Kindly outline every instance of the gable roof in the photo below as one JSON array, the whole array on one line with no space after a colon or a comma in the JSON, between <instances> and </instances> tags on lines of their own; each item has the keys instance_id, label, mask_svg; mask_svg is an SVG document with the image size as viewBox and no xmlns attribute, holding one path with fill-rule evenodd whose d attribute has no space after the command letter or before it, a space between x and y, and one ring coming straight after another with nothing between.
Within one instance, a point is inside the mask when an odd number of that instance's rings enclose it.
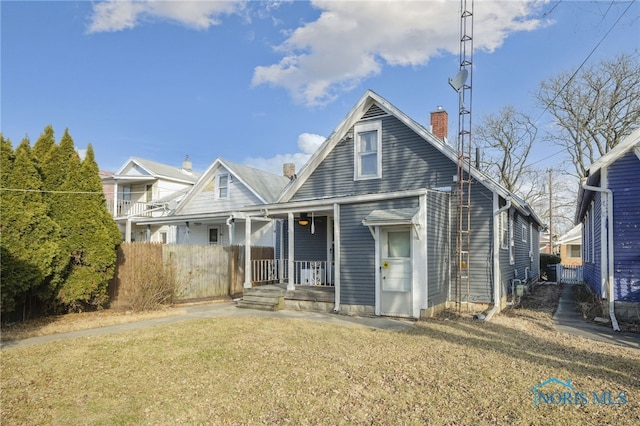
<instances>
[{"instance_id":1,"label":"gable roof","mask_svg":"<svg viewBox=\"0 0 640 426\"><path fill-rule=\"evenodd\" d=\"M279 198L277 202L288 202L309 177L335 147L347 134L353 125L357 123L373 104L377 105L387 113L395 117L438 150L453 162L457 163L457 153L454 148L444 143L423 126L408 116L385 99L371 90L367 91L347 114L330 135L316 151L302 168L295 179L285 189ZM512 205L527 215L531 215L540 226L542 222L529 205L519 197L506 189L486 174L472 166L470 172L473 178L504 198L512 199Z\"/></svg>"},{"instance_id":2,"label":"gable roof","mask_svg":"<svg viewBox=\"0 0 640 426\"><path fill-rule=\"evenodd\" d=\"M277 175L261 170L240 164L232 162L228 160L219 159L221 164L238 179L240 180L261 199L266 203L271 203L275 201L283 190L289 183L290 179L282 175Z\"/></svg>"},{"instance_id":3,"label":"gable roof","mask_svg":"<svg viewBox=\"0 0 640 426\"><path fill-rule=\"evenodd\" d=\"M180 203L176 211L180 211L182 207L188 203L195 195L202 190L215 175L219 169L224 168L235 180L240 182L262 202L266 204L274 202L283 189L291 181L287 177L274 174L226 160L218 157L200 177L198 181L193 187L187 195Z\"/></svg>"},{"instance_id":4,"label":"gable roof","mask_svg":"<svg viewBox=\"0 0 640 426\"><path fill-rule=\"evenodd\" d=\"M116 177L124 174L127 169L133 165L140 167L152 177L179 181L192 184L196 182L200 175L199 173L189 172L181 168L168 165L149 160L144 159L137 157L130 157L114 175Z\"/></svg>"},{"instance_id":5,"label":"gable roof","mask_svg":"<svg viewBox=\"0 0 640 426\"><path fill-rule=\"evenodd\" d=\"M639 159L640 157L640 128L638 128L624 139L617 145L587 168L585 183L590 186L597 186L599 181L602 169L607 167L625 155L630 151L634 150ZM592 195L592 191L586 190L580 185L578 192L578 196L575 220L576 223L580 221L586 212L587 206L591 199Z\"/></svg>"}]
</instances>

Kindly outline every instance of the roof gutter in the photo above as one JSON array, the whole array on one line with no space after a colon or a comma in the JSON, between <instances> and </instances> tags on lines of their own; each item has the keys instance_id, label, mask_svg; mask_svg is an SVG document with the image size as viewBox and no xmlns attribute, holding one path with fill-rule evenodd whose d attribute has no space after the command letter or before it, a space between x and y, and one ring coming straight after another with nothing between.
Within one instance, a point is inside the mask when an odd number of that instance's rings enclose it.
<instances>
[{"instance_id":1,"label":"roof gutter","mask_svg":"<svg viewBox=\"0 0 640 426\"><path fill-rule=\"evenodd\" d=\"M487 321L491 320L494 314L500 311L500 275L499 252L499 247L500 243L499 241L500 235L498 235L496 223L496 217L502 213L509 210L512 207L511 198L507 198L505 206L494 211L494 241L493 245L494 249L493 258L493 271L494 293L494 306L486 313L484 320Z\"/></svg>"},{"instance_id":2,"label":"roof gutter","mask_svg":"<svg viewBox=\"0 0 640 426\"><path fill-rule=\"evenodd\" d=\"M610 189L592 186L587 185L587 181L583 181L581 185L583 189L595 192L599 192L607 195L607 250L608 254L607 275L607 283L609 303L609 313L614 331L621 331L615 316L614 305L614 265L613 256L614 252L613 241L613 193Z\"/></svg>"}]
</instances>

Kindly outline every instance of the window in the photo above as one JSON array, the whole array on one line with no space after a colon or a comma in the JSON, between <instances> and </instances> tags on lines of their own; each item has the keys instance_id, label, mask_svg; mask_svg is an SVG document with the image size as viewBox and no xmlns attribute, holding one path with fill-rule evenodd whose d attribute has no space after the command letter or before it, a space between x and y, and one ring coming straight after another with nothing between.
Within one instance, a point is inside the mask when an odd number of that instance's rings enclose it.
<instances>
[{"instance_id":1,"label":"window","mask_svg":"<svg viewBox=\"0 0 640 426\"><path fill-rule=\"evenodd\" d=\"M513 225L514 223L514 219L511 215L509 218L509 253L510 263L511 265L515 264L515 250L514 229Z\"/></svg>"},{"instance_id":2,"label":"window","mask_svg":"<svg viewBox=\"0 0 640 426\"><path fill-rule=\"evenodd\" d=\"M590 235L589 242L590 252L589 256L591 261L593 262L595 258L595 243L594 239L595 235L595 229L594 214L595 205L593 201L592 202L591 206L590 223Z\"/></svg>"},{"instance_id":3,"label":"window","mask_svg":"<svg viewBox=\"0 0 640 426\"><path fill-rule=\"evenodd\" d=\"M122 199L125 201L130 201L131 199L131 186L127 185L124 185L122 189Z\"/></svg>"},{"instance_id":4,"label":"window","mask_svg":"<svg viewBox=\"0 0 640 426\"><path fill-rule=\"evenodd\" d=\"M210 245L214 245L219 243L219 228L209 228L209 243Z\"/></svg>"},{"instance_id":5,"label":"window","mask_svg":"<svg viewBox=\"0 0 640 426\"><path fill-rule=\"evenodd\" d=\"M227 199L228 197L228 193L229 175L225 174L218 176L218 190L217 194L219 199Z\"/></svg>"},{"instance_id":6,"label":"window","mask_svg":"<svg viewBox=\"0 0 640 426\"><path fill-rule=\"evenodd\" d=\"M167 232L160 232L161 242L163 244L167 244Z\"/></svg>"},{"instance_id":7,"label":"window","mask_svg":"<svg viewBox=\"0 0 640 426\"><path fill-rule=\"evenodd\" d=\"M582 243L583 251L583 256L585 263L590 261L590 227L589 212L586 212L583 228L584 229L583 236L583 245Z\"/></svg>"},{"instance_id":8,"label":"window","mask_svg":"<svg viewBox=\"0 0 640 426\"><path fill-rule=\"evenodd\" d=\"M522 224L522 240L523 242L527 242L527 228L526 224Z\"/></svg>"},{"instance_id":9,"label":"window","mask_svg":"<svg viewBox=\"0 0 640 426\"><path fill-rule=\"evenodd\" d=\"M574 258L580 258L581 256L581 246L579 245L569 245L568 249L569 255L569 257Z\"/></svg>"},{"instance_id":10,"label":"window","mask_svg":"<svg viewBox=\"0 0 640 426\"><path fill-rule=\"evenodd\" d=\"M498 217L498 223L500 242L500 249L506 250L508 246L508 232L507 223L508 219L507 212L503 210Z\"/></svg>"},{"instance_id":11,"label":"window","mask_svg":"<svg viewBox=\"0 0 640 426\"><path fill-rule=\"evenodd\" d=\"M381 166L381 132L382 128L380 120L375 122L361 124L354 126L354 180L371 179L381 178L382 173Z\"/></svg>"}]
</instances>

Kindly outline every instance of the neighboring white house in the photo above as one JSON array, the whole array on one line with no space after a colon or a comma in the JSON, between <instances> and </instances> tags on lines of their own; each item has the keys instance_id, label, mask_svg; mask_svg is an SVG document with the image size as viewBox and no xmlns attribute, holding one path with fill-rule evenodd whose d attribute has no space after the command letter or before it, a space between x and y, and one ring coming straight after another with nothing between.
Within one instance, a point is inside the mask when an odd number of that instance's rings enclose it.
<instances>
[{"instance_id":1,"label":"neighboring white house","mask_svg":"<svg viewBox=\"0 0 640 426\"><path fill-rule=\"evenodd\" d=\"M193 172L191 164L187 156L181 167L175 167L136 157L131 157L114 174L102 173L103 186L107 200L108 208L120 228L124 241L149 241L167 243L175 242L172 236L176 234L175 230L170 226L162 225L158 226L136 225L135 221L141 218L161 217L167 215L190 190L198 179L199 174Z\"/></svg>"},{"instance_id":2,"label":"neighboring white house","mask_svg":"<svg viewBox=\"0 0 640 426\"><path fill-rule=\"evenodd\" d=\"M251 246L259 246L276 247L278 240L278 221L264 217L255 217L249 222L241 211L244 207L264 205L274 202L282 190L291 181L287 176L276 175L226 160L217 158L213 163L201 176L189 193L185 195L175 207L162 216L136 218L135 225L141 227L149 226L153 227L170 226L175 232L170 241L180 244L246 244L248 234Z\"/></svg>"},{"instance_id":3,"label":"neighboring white house","mask_svg":"<svg viewBox=\"0 0 640 426\"><path fill-rule=\"evenodd\" d=\"M582 226L580 223L560 237L554 242L554 246L557 247L561 260L561 264L570 266L581 265L582 263Z\"/></svg>"}]
</instances>

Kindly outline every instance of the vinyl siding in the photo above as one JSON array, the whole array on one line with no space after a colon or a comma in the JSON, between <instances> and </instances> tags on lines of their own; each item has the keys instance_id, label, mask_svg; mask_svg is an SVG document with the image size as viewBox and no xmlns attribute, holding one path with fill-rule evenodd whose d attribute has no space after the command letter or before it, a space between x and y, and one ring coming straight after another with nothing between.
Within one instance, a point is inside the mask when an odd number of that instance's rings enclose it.
<instances>
[{"instance_id":1,"label":"vinyl siding","mask_svg":"<svg viewBox=\"0 0 640 426\"><path fill-rule=\"evenodd\" d=\"M640 161L632 149L608 168L608 187L613 191L614 215L613 221L614 249L614 270L615 300L630 302L640 302Z\"/></svg>"},{"instance_id":2,"label":"vinyl siding","mask_svg":"<svg viewBox=\"0 0 640 426\"><path fill-rule=\"evenodd\" d=\"M217 187L217 175L228 173L224 170L222 170L212 179L216 179L215 185L211 186L211 190L202 190L195 194L188 204L184 206L180 212L181 215L208 213L214 214L217 212L226 212L246 206L259 204L263 203L246 186L231 176L231 181L228 185L228 193L229 197L226 199L216 199Z\"/></svg>"},{"instance_id":3,"label":"vinyl siding","mask_svg":"<svg viewBox=\"0 0 640 426\"><path fill-rule=\"evenodd\" d=\"M490 190L474 181L471 187L471 216L470 233L471 245L469 261L470 271L469 301L473 303L492 303L492 259L491 254L493 203L493 194ZM456 283L457 267L456 246L457 218L457 195L452 197L451 218L452 225L451 246L451 258L455 259L451 264L452 289L450 297L452 301L456 299ZM461 294L461 302L467 302L467 290L464 283Z\"/></svg>"},{"instance_id":4,"label":"vinyl siding","mask_svg":"<svg viewBox=\"0 0 640 426\"><path fill-rule=\"evenodd\" d=\"M583 276L585 280L589 284L596 294L603 295L601 281L601 246L600 242L601 226L601 194L596 192L594 195L592 206L588 208L589 214L588 223L584 226L590 226L591 218L593 216L593 228L590 237L594 250L589 262L585 262L583 266ZM589 242L585 241L585 250L589 250Z\"/></svg>"},{"instance_id":5,"label":"vinyl siding","mask_svg":"<svg viewBox=\"0 0 640 426\"><path fill-rule=\"evenodd\" d=\"M453 177L456 173L456 166L453 162L393 116L379 118L382 122L382 179L354 180L354 143L352 139L338 143L291 199L295 200L324 197L386 192L411 189L440 187L453 185Z\"/></svg>"},{"instance_id":6,"label":"vinyl siding","mask_svg":"<svg viewBox=\"0 0 640 426\"><path fill-rule=\"evenodd\" d=\"M362 224L362 220L372 211L378 209L411 208L419 208L419 199L415 197L405 199L391 200L373 203L353 204L341 206L341 238L340 242L341 256L340 274L341 278L341 304L375 306L375 276L377 272L375 268L375 242L368 228Z\"/></svg>"},{"instance_id":7,"label":"vinyl siding","mask_svg":"<svg viewBox=\"0 0 640 426\"><path fill-rule=\"evenodd\" d=\"M311 225L301 226L296 223L294 230L294 260L301 261L327 261L327 217L314 217L315 227L315 232L311 234ZM283 258L287 259L289 255L287 254L289 237L288 232L288 221L284 221L283 225L284 233L284 245ZM311 216L308 217L311 221Z\"/></svg>"},{"instance_id":8,"label":"vinyl siding","mask_svg":"<svg viewBox=\"0 0 640 426\"><path fill-rule=\"evenodd\" d=\"M436 193L430 192L427 196L427 251L428 287L428 307L432 307L443 303L447 301L450 283L449 266L450 268L451 230L449 219L450 207L450 193Z\"/></svg>"}]
</instances>

